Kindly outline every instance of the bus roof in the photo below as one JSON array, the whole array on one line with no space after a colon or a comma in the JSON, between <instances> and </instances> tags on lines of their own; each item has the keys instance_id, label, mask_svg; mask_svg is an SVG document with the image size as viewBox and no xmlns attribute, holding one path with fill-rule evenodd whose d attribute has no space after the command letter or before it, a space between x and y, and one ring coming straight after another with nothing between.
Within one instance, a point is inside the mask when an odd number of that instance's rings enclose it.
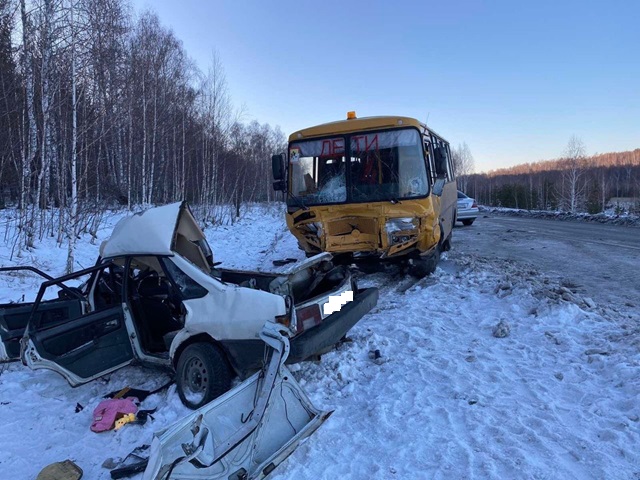
<instances>
[{"instance_id":1,"label":"bus roof","mask_svg":"<svg viewBox=\"0 0 640 480\"><path fill-rule=\"evenodd\" d=\"M428 131L436 136L441 137L431 130L425 124L414 118L401 116L374 116L372 117L367 117L350 119L326 123L293 132L289 137L290 142L303 139L336 134L341 134L369 130L392 128L407 126L412 126L417 128L422 132Z\"/></svg>"}]
</instances>

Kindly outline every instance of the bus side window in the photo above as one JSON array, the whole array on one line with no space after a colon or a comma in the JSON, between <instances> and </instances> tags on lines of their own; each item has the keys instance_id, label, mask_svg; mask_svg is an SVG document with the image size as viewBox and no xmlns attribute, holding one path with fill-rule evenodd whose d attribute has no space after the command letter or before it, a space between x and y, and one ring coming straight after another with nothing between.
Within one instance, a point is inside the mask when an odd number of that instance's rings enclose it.
<instances>
[{"instance_id":1,"label":"bus side window","mask_svg":"<svg viewBox=\"0 0 640 480\"><path fill-rule=\"evenodd\" d=\"M455 173L453 168L452 157L450 153L450 147L447 143L446 148L448 153L447 157L448 171L448 180L451 181L455 178Z\"/></svg>"},{"instance_id":2,"label":"bus side window","mask_svg":"<svg viewBox=\"0 0 640 480\"><path fill-rule=\"evenodd\" d=\"M450 179L449 169L448 166L449 162L447 149L445 145L440 144L434 148L434 156L436 173L438 178L443 178Z\"/></svg>"},{"instance_id":3,"label":"bus side window","mask_svg":"<svg viewBox=\"0 0 640 480\"><path fill-rule=\"evenodd\" d=\"M430 181L431 186L435 182L436 176L435 170L434 157L433 153L431 149L431 144L425 137L424 144L425 158L428 171L428 174Z\"/></svg>"}]
</instances>

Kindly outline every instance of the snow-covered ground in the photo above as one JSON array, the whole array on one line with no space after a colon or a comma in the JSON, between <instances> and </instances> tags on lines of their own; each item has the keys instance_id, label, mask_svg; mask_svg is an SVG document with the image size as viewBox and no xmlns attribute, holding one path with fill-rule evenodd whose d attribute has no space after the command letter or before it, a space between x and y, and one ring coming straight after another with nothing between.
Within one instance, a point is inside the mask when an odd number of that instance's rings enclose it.
<instances>
[{"instance_id":1,"label":"snow-covered ground","mask_svg":"<svg viewBox=\"0 0 640 480\"><path fill-rule=\"evenodd\" d=\"M574 213L557 210L532 210L497 207L480 206L480 211L496 214L558 220L567 221L574 221L591 222L616 225L640 227L640 216L628 213L616 213L614 208L609 209L602 213L595 214L583 213Z\"/></svg>"},{"instance_id":2,"label":"snow-covered ground","mask_svg":"<svg viewBox=\"0 0 640 480\"><path fill-rule=\"evenodd\" d=\"M396 271L360 277L360 285L378 285L381 296L377 307L350 331L352 341L323 356L321 362L307 362L291 368L317 407L336 410L332 417L271 475L275 479L398 479L411 478L636 479L640 479L640 343L637 316L625 319L615 318L605 309L562 300L559 286L515 262L487 258L483 253L462 255L454 246L433 276L416 283ZM142 409L159 408L145 426L128 425L120 430L97 434L90 431L91 413L104 394L125 387L152 388L165 382L167 377L149 369L129 367L93 383L72 389L57 374L43 371L33 372L16 363L0 368L0 478L31 479L47 464L69 458L83 468L87 479L108 479L109 471L101 466L107 458L120 459L137 446L150 442L153 433L188 413L172 387L143 401ZM224 267L270 269L274 258L304 258L285 226L282 211L257 205L236 225L206 230L216 258ZM63 273L66 252L45 240L34 252L18 261L37 265L55 275ZM35 296L37 281L27 276L0 278L0 302ZM108 236L117 216L111 216L100 232L95 246L83 242L76 257L84 267L94 263L99 242ZM0 243L0 265L8 266L9 247ZM373 360L373 351L380 351L381 359ZM85 408L75 414L76 403Z\"/></svg>"}]
</instances>

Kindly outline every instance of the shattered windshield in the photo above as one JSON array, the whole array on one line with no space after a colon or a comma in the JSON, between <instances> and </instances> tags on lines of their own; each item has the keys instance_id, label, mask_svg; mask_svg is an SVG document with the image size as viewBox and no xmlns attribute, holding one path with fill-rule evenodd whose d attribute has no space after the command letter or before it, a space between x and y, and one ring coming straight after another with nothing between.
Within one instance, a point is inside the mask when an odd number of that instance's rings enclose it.
<instances>
[{"instance_id":1,"label":"shattered windshield","mask_svg":"<svg viewBox=\"0 0 640 480\"><path fill-rule=\"evenodd\" d=\"M291 144L289 153L291 182L291 193L299 198L306 204L318 204L346 202L345 155L345 140L342 136L329 139L299 142Z\"/></svg>"},{"instance_id":2,"label":"shattered windshield","mask_svg":"<svg viewBox=\"0 0 640 480\"><path fill-rule=\"evenodd\" d=\"M354 135L350 136L350 187L349 191L351 200L356 202L393 200L425 196L428 192L426 168L419 133L415 128L382 132Z\"/></svg>"},{"instance_id":3,"label":"shattered windshield","mask_svg":"<svg viewBox=\"0 0 640 480\"><path fill-rule=\"evenodd\" d=\"M334 203L397 200L424 196L428 194L427 174L419 132L411 127L380 132L371 132L355 133L348 136L296 142L292 143L289 150L290 188L291 194L299 199L294 204L316 205ZM347 155L349 159L349 172L346 171Z\"/></svg>"}]
</instances>

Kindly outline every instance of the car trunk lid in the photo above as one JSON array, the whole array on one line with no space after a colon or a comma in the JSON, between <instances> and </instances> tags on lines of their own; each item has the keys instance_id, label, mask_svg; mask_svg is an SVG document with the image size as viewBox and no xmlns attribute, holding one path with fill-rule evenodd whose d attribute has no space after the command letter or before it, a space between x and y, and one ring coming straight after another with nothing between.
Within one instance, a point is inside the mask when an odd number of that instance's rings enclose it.
<instances>
[{"instance_id":1,"label":"car trunk lid","mask_svg":"<svg viewBox=\"0 0 640 480\"><path fill-rule=\"evenodd\" d=\"M294 451L301 441L308 438L333 412L320 410L314 407L304 392L284 365L290 350L288 339L274 323L267 323L260 335L271 350L271 358L265 368L219 398L195 411L169 428L156 434L152 442L149 463L144 475L145 480L170 478L172 473L182 478L223 479L262 478L272 471Z\"/></svg>"}]
</instances>

